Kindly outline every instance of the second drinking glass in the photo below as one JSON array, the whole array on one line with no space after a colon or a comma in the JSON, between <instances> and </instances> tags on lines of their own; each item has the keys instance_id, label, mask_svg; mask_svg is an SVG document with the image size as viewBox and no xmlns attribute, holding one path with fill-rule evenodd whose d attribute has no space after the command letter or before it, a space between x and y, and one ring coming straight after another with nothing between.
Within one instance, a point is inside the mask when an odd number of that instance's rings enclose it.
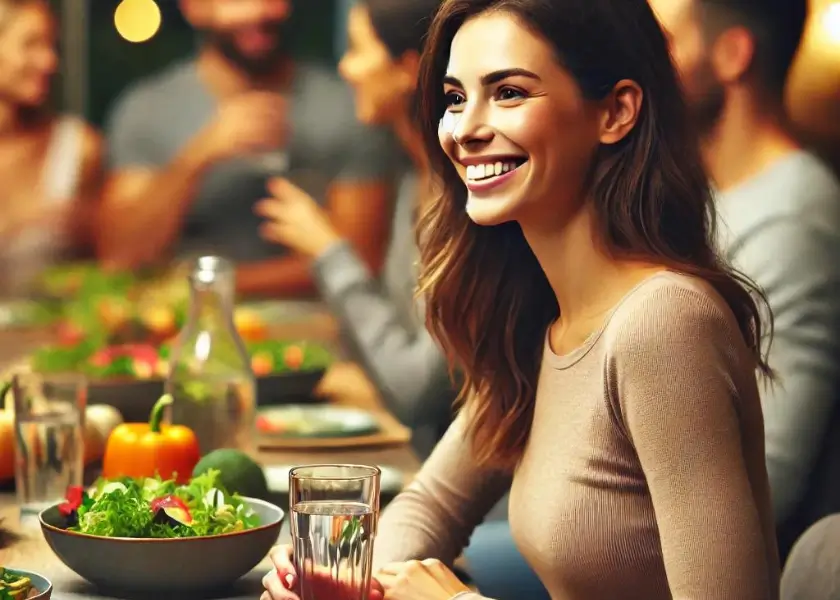
<instances>
[{"instance_id":1,"label":"second drinking glass","mask_svg":"<svg viewBox=\"0 0 840 600\"><path fill-rule=\"evenodd\" d=\"M22 519L36 515L45 508L64 499L68 487L83 485L83 475L85 413L87 401L87 383L82 376L41 376L33 374L24 374L13 377L10 391L14 406L15 470L17 495Z\"/></svg>"},{"instance_id":2,"label":"second drinking glass","mask_svg":"<svg viewBox=\"0 0 840 600\"><path fill-rule=\"evenodd\" d=\"M367 600L370 591L373 552L379 513L380 491L380 470L376 467L352 465L313 465L297 467L290 472L291 531L294 548L294 560L299 582L299 595L302 600Z\"/></svg>"}]
</instances>

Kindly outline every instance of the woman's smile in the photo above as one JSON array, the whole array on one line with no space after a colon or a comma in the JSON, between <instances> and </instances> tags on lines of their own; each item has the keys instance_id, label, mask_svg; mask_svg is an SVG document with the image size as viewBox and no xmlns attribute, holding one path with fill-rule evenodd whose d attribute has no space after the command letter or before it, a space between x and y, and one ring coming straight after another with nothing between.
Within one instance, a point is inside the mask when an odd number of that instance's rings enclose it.
<instances>
[{"instance_id":1,"label":"woman's smile","mask_svg":"<svg viewBox=\"0 0 840 600\"><path fill-rule=\"evenodd\" d=\"M469 191L475 194L486 193L510 182L518 175L524 174L522 167L528 163L527 158L509 155L503 156L472 157L468 159L460 160L462 176Z\"/></svg>"}]
</instances>

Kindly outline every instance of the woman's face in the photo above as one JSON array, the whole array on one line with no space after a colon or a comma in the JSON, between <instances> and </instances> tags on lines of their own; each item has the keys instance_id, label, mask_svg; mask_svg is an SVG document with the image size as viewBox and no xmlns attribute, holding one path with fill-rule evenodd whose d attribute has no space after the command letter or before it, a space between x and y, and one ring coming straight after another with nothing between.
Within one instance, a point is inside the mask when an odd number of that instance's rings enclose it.
<instances>
[{"instance_id":1,"label":"woman's face","mask_svg":"<svg viewBox=\"0 0 840 600\"><path fill-rule=\"evenodd\" d=\"M586 101L573 77L560 66L550 45L509 13L496 11L482 14L465 22L453 40L444 86L447 108L440 125L440 142L468 189L467 212L472 220L481 225L494 225L513 220L530 226L555 227L567 221L581 204L584 183L600 140L605 111L595 103Z\"/></svg>"},{"instance_id":2,"label":"woman's face","mask_svg":"<svg viewBox=\"0 0 840 600\"><path fill-rule=\"evenodd\" d=\"M58 59L56 51L56 34L54 20L46 4L36 0L20 7L0 10L0 95L21 106L36 107L42 105L49 98L51 79L58 67Z\"/></svg>"},{"instance_id":3,"label":"woman's face","mask_svg":"<svg viewBox=\"0 0 840 600\"><path fill-rule=\"evenodd\" d=\"M407 56L395 61L376 33L364 3L359 3L351 9L348 19L348 48L339 65L339 73L354 88L357 117L362 123L379 124L391 123L405 112L408 99L415 89L417 76L416 63Z\"/></svg>"}]
</instances>

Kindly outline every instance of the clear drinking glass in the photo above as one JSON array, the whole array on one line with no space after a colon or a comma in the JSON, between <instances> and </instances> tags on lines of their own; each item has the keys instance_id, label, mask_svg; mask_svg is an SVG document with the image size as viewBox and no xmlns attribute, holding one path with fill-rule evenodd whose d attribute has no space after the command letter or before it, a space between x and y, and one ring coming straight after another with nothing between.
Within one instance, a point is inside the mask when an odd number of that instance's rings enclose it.
<instances>
[{"instance_id":1,"label":"clear drinking glass","mask_svg":"<svg viewBox=\"0 0 840 600\"><path fill-rule=\"evenodd\" d=\"M373 549L379 514L380 492L380 471L377 467L354 465L309 465L291 469L290 476L291 533L294 550L294 560L299 582L298 594L302 600L367 600L370 590Z\"/></svg>"},{"instance_id":2,"label":"clear drinking glass","mask_svg":"<svg viewBox=\"0 0 840 600\"><path fill-rule=\"evenodd\" d=\"M87 401L87 383L84 377L72 375L54 375L21 374L12 378L11 391L14 408L15 457L16 490L22 518L35 514L65 498L68 487L83 485L85 412Z\"/></svg>"}]
</instances>

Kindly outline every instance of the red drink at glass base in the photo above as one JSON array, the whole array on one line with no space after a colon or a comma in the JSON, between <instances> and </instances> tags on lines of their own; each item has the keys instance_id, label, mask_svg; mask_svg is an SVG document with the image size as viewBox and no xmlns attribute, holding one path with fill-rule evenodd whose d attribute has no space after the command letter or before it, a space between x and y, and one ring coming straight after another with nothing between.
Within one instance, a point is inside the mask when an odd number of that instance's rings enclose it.
<instances>
[{"instance_id":1,"label":"red drink at glass base","mask_svg":"<svg viewBox=\"0 0 840 600\"><path fill-rule=\"evenodd\" d=\"M297 592L302 600L368 600L370 590L373 550L379 511L379 469L375 467L348 465L315 465L293 469L290 473L291 528L295 566L298 576Z\"/></svg>"}]
</instances>

